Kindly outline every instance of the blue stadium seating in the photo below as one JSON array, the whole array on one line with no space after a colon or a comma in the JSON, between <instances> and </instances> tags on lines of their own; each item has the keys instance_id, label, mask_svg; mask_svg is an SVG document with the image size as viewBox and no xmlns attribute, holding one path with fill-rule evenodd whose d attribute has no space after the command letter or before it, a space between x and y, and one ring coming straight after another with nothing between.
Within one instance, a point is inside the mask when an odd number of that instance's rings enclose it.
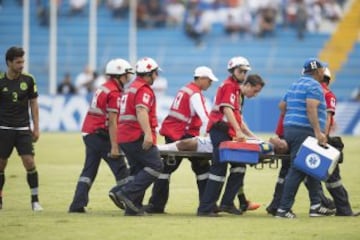
<instances>
[{"instance_id":1,"label":"blue stadium seating","mask_svg":"<svg viewBox=\"0 0 360 240\"><path fill-rule=\"evenodd\" d=\"M293 80L297 78L300 74L303 62L307 57L316 57L330 36L327 34L307 34L303 41L297 40L295 31L289 30L277 30L275 37L263 39L240 38L235 40L225 35L221 26L214 26L213 30L205 39L205 46L199 48L194 46L193 42L186 37L181 28L147 29L138 31L138 57L150 56L157 60L165 72L161 73L169 80L169 95L175 94L179 87L192 79L192 73L194 68L199 65L207 65L211 67L219 78L223 79L227 76L226 65L229 58L236 55L244 55L250 60L254 73L258 73L266 79L267 84L260 96L265 97L280 97L285 91ZM77 73L81 72L88 61L88 10L79 16L68 16L69 7L67 1L62 1L63 5L59 11L58 26L58 56L57 60L58 71L57 76L60 81L65 72L70 72L74 80ZM100 6L98 13L98 32L97 67L100 72L108 60L114 57L129 57L128 20L113 20L110 11L104 6ZM30 51L30 72L36 76L40 92L48 93L49 50L49 28L40 26L36 17L36 10L35 1L31 1L31 19L30 26L31 30ZM22 41L21 15L22 9L15 1L5 0L3 8L0 13L0 55L4 56L6 49L12 45L21 45ZM349 60L337 76L338 81L334 84L339 98L347 98L352 90L359 84L360 47L358 43L349 56ZM216 87L212 87L206 94L210 97L214 95ZM3 56L0 61L0 71L5 69Z\"/></svg>"}]
</instances>

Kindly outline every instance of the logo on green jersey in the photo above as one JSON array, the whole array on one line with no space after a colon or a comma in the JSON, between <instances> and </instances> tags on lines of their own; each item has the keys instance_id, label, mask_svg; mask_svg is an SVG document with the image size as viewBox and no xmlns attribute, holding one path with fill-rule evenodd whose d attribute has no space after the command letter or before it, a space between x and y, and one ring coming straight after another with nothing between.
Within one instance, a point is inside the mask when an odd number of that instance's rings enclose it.
<instances>
[{"instance_id":1,"label":"logo on green jersey","mask_svg":"<svg viewBox=\"0 0 360 240\"><path fill-rule=\"evenodd\" d=\"M28 86L26 82L21 82L20 84L20 88L23 92L24 91L28 89Z\"/></svg>"}]
</instances>

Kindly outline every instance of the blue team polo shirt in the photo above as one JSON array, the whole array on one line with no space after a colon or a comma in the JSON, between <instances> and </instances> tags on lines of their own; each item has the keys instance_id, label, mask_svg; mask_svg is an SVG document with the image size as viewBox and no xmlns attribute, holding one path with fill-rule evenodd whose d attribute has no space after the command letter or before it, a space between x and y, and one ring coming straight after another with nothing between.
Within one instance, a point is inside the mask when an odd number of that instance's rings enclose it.
<instances>
[{"instance_id":1,"label":"blue team polo shirt","mask_svg":"<svg viewBox=\"0 0 360 240\"><path fill-rule=\"evenodd\" d=\"M301 127L312 128L307 115L306 106L306 99L315 99L320 101L318 108L318 115L319 123L321 130L324 130L326 121L326 104L322 88L319 82L314 79L310 76L303 76L293 83L286 93L282 100L286 102L286 111L284 121L284 126L297 126Z\"/></svg>"}]
</instances>

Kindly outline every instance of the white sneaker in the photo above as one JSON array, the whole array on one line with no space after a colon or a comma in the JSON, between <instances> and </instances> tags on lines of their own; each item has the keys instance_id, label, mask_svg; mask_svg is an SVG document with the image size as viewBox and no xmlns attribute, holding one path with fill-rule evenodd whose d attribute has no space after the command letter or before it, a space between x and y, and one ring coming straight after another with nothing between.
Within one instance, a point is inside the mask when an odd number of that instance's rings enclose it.
<instances>
[{"instance_id":1,"label":"white sneaker","mask_svg":"<svg viewBox=\"0 0 360 240\"><path fill-rule=\"evenodd\" d=\"M31 203L32 209L34 212L39 212L43 211L43 209L39 202L33 202Z\"/></svg>"}]
</instances>

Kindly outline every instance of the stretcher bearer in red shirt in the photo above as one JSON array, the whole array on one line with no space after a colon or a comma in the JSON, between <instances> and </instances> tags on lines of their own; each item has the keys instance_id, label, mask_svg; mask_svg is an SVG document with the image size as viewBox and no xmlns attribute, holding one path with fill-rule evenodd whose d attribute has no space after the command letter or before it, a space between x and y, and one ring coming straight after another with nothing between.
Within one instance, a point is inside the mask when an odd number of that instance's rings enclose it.
<instances>
[{"instance_id":1,"label":"stretcher bearer in red shirt","mask_svg":"<svg viewBox=\"0 0 360 240\"><path fill-rule=\"evenodd\" d=\"M245 79L247 72L251 69L248 60L243 57L233 57L228 64L228 70L231 74L222 84L217 91L214 105L209 117L209 121L207 130L210 134L211 141L214 149L213 154L212 163L208 180L206 187L201 199L197 214L199 216L219 216L213 211L217 210L216 203L219 198L223 185L226 179L227 163L219 162L219 146L221 142L231 140L245 140L245 136L241 129L242 120L240 102L241 94L240 85ZM231 168L223 198L220 206L221 210L234 214L241 214L241 211L236 208L233 203L235 197L240 189L242 176L246 169L236 164L231 164Z\"/></svg>"},{"instance_id":2,"label":"stretcher bearer in red shirt","mask_svg":"<svg viewBox=\"0 0 360 240\"><path fill-rule=\"evenodd\" d=\"M334 171L326 181L325 183L326 187L333 199L336 209L336 216L359 216L360 212L353 213L351 206L348 196L348 194L341 180L339 164L338 163ZM324 72L324 78L321 84L323 88L327 109L327 119L325 129L325 133L328 137L328 144L332 145L342 151L344 146L340 137L331 137L330 135L331 131L335 124L334 119L335 112L336 106L336 97L329 87L331 79L331 75L330 71L327 67ZM340 163L343 159L342 153Z\"/></svg>"},{"instance_id":3,"label":"stretcher bearer in red shirt","mask_svg":"<svg viewBox=\"0 0 360 240\"><path fill-rule=\"evenodd\" d=\"M136 77L126 90L121 99L118 133L118 142L126 156L130 167L130 174L133 179L121 188L115 187L109 192L109 196L118 207L123 203L126 205L125 216L135 216L144 215L142 204L146 189L158 178L163 169L163 164L156 143L156 129L157 125L156 106L156 98L151 86L158 76L158 72L161 70L158 65L152 58L147 57L139 60L136 65Z\"/></svg>"},{"instance_id":4,"label":"stretcher bearer in red shirt","mask_svg":"<svg viewBox=\"0 0 360 240\"><path fill-rule=\"evenodd\" d=\"M83 140L86 148L86 156L84 166L79 178L72 203L70 204L69 212L84 213L89 200L88 194L97 174L101 159L106 161L115 177L118 185L122 185L127 182L128 170L123 157L120 157L119 149L117 143L117 121L119 108L120 96L125 84L129 82L133 73L133 69L127 61L122 59L113 59L107 63L105 72L108 77L107 81L97 89L93 97L82 127Z\"/></svg>"},{"instance_id":5,"label":"stretcher bearer in red shirt","mask_svg":"<svg viewBox=\"0 0 360 240\"><path fill-rule=\"evenodd\" d=\"M205 98L202 93L202 91L206 91L214 81L218 81L211 69L205 66L200 66L195 69L193 81L180 89L175 98L172 104L168 115L163 122L159 133L164 136L166 143L171 143L181 139L191 138L200 135L200 129L203 125L207 127L208 119L208 111L205 104ZM174 162L164 162L164 170L154 184L152 195L146 208L147 213L164 213L165 206L167 202L169 194L169 188L170 176L180 165L182 158L176 158ZM208 159L200 159L190 158L191 165L196 177L200 198L204 190L208 176L209 167L210 167Z\"/></svg>"}]
</instances>

